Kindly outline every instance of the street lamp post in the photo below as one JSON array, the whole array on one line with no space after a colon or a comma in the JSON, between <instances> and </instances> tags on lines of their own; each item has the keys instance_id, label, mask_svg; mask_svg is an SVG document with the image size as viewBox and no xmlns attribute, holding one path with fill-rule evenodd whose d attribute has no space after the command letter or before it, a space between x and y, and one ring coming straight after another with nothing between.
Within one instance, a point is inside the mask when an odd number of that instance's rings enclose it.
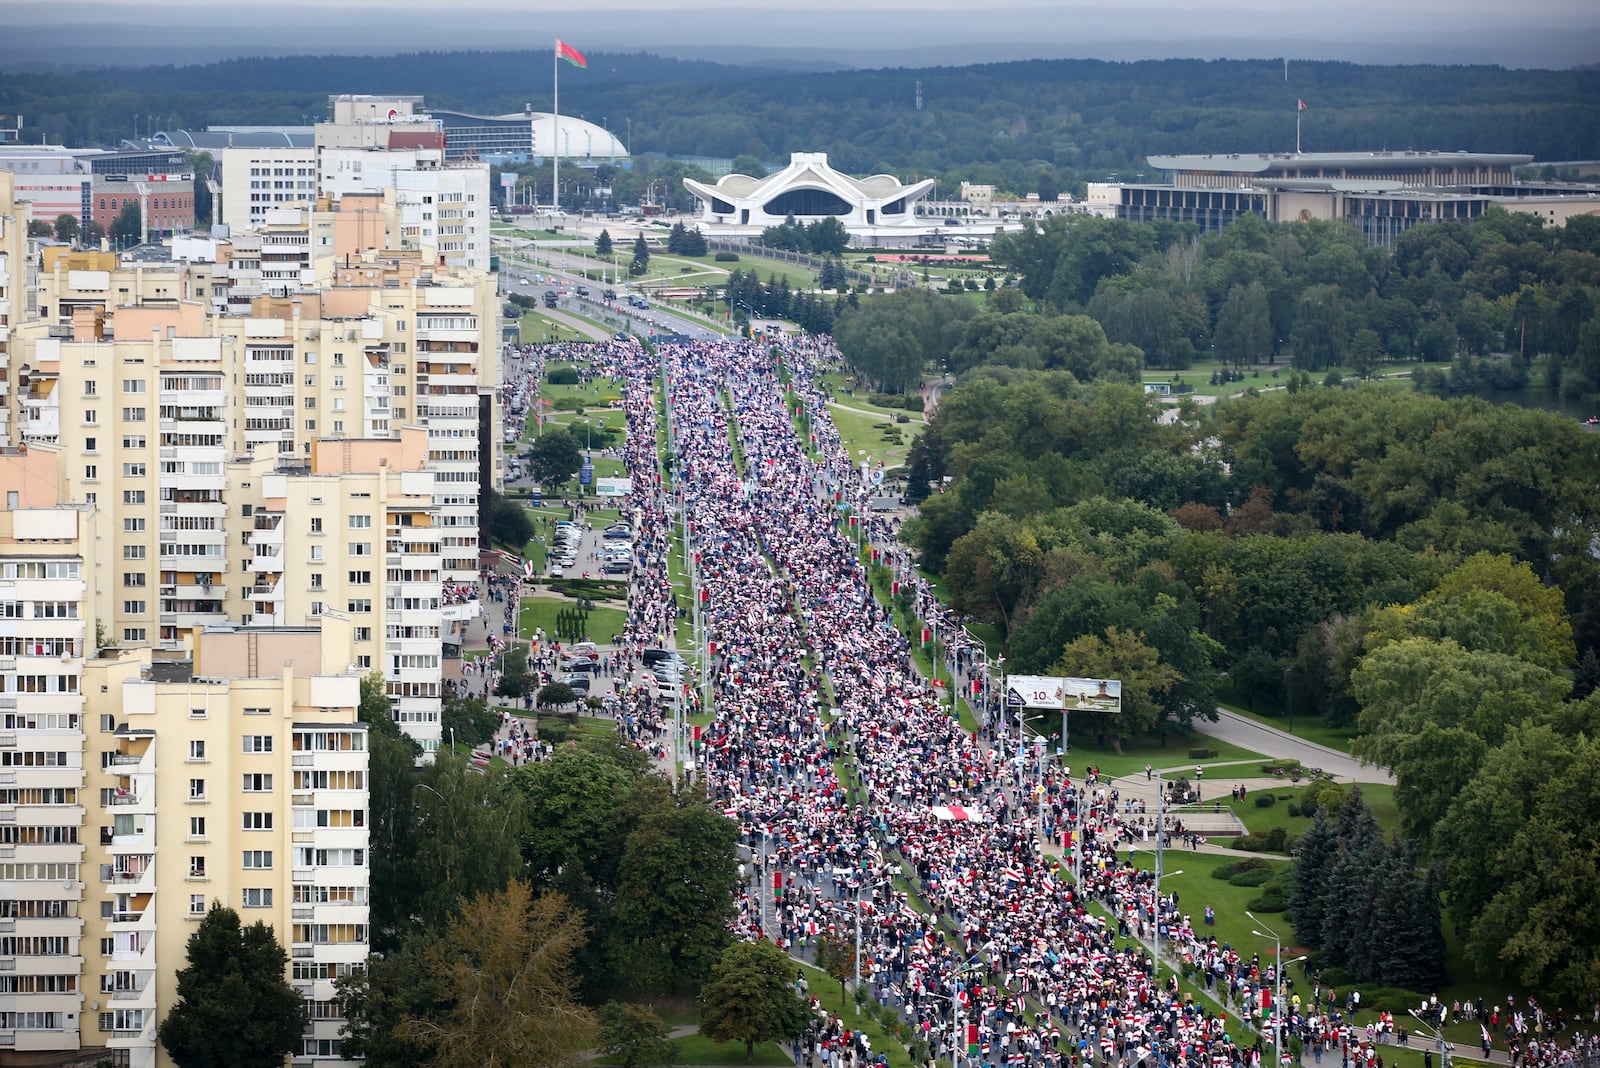
<instances>
[{"instance_id":1,"label":"street lamp post","mask_svg":"<svg viewBox=\"0 0 1600 1068\"><path fill-rule=\"evenodd\" d=\"M1452 1048L1441 1031L1426 1024L1414 1009L1408 1012L1414 1018L1420 1027L1432 1034L1436 1042L1439 1054L1439 1068L1451 1068L1451 1056L1450 1052Z\"/></svg>"},{"instance_id":2,"label":"street lamp post","mask_svg":"<svg viewBox=\"0 0 1600 1068\"><path fill-rule=\"evenodd\" d=\"M961 1012L960 989L952 989L950 996L952 1003L951 1068L959 1068L958 1060L961 1044ZM974 962L982 958L993 949L993 942L985 944L974 954L961 963L954 971L953 985L959 986L960 976L968 970Z\"/></svg>"},{"instance_id":3,"label":"street lamp post","mask_svg":"<svg viewBox=\"0 0 1600 1068\"><path fill-rule=\"evenodd\" d=\"M1163 876L1159 828L1158 830L1158 844L1154 883L1155 935L1155 944L1154 979L1159 979L1162 938L1162 927L1160 883ZM1174 877L1184 874L1182 870L1164 874Z\"/></svg>"},{"instance_id":4,"label":"street lamp post","mask_svg":"<svg viewBox=\"0 0 1600 1068\"><path fill-rule=\"evenodd\" d=\"M1285 965L1308 959L1303 955L1285 963L1281 954L1281 940L1278 934L1256 917L1249 910L1245 910L1245 914L1250 920L1264 928L1264 931L1251 930L1253 935L1272 938L1275 945L1275 990L1273 1011L1274 1029L1274 1046L1276 1054L1281 1064L1283 1057L1283 1037L1282 1033L1284 1009L1283 984Z\"/></svg>"}]
</instances>

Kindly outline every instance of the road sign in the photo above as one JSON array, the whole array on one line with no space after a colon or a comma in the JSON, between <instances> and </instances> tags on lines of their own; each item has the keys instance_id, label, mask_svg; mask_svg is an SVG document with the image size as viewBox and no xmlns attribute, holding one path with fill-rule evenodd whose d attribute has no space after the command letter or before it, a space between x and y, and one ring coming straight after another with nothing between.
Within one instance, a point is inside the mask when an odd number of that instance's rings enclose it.
<instances>
[{"instance_id":1,"label":"road sign","mask_svg":"<svg viewBox=\"0 0 1600 1068\"><path fill-rule=\"evenodd\" d=\"M593 482L594 476L594 470L593 465L585 463L580 467L579 476L580 485L587 486Z\"/></svg>"}]
</instances>

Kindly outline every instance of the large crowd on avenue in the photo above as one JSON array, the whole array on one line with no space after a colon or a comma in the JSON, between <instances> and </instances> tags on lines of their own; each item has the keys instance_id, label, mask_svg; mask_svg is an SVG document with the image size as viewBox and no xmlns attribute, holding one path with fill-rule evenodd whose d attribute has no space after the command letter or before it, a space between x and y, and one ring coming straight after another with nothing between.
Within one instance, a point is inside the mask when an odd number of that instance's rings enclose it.
<instances>
[{"instance_id":1,"label":"large crowd on avenue","mask_svg":"<svg viewBox=\"0 0 1600 1068\"><path fill-rule=\"evenodd\" d=\"M941 1061L969 1068L1159 1064L1256 1068L1279 1057L1271 1038L1279 1024L1304 1047L1303 1061L1376 1068L1404 1037L1391 1022L1352 1025L1353 1004L1304 975L1284 977L1282 1001L1273 960L1241 955L1194 923L1174 893L1158 893L1153 874L1132 864L1127 845L1148 851L1151 824L1106 785L1034 759L1005 715L983 716L977 731L965 729L951 710L951 688L987 690L987 669L960 640L960 628L908 567L896 572L913 585L921 615L946 629L953 684L935 686L916 668L909 642L870 588L868 559L903 565L890 524L865 509L874 488L829 421L822 371L837 362L827 339L787 338L781 341L674 342L652 352L629 340L587 346L589 369L621 384L638 556L620 651L632 663L646 647L686 643L688 609L676 599L667 564L674 524L686 533L716 715L698 745L698 781L741 828L755 871L739 895L737 935L770 940L804 960L825 932L853 942L859 919L862 982L869 996L895 1008ZM1567 1065L1596 1050L1594 1036L1553 1040L1541 1033L1536 1005L1526 1007L1523 1032L1491 1036L1522 1065ZM824 1014L802 1050L823 1065L870 1063L881 1058L844 1019ZM617 713L640 744L659 748L663 722L644 691L629 691ZM1213 996L1197 998L1179 988L1179 963ZM1075 884L1059 869L1075 849L1082 879ZM668 443L666 463L657 455L660 432Z\"/></svg>"}]
</instances>

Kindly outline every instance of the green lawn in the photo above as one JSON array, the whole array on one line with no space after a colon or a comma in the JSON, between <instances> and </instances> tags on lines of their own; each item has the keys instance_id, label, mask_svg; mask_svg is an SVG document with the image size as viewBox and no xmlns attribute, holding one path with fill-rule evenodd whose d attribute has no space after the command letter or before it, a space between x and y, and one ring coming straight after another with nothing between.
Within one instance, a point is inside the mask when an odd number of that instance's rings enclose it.
<instances>
[{"instance_id":1,"label":"green lawn","mask_svg":"<svg viewBox=\"0 0 1600 1068\"><path fill-rule=\"evenodd\" d=\"M917 419L905 424L896 424L892 416L871 416L829 404L829 414L839 432L844 446L857 464L864 460L883 463L887 469L903 465L911 443L926 424ZM882 424L899 429L902 441L897 445L885 440L885 429Z\"/></svg>"},{"instance_id":2,"label":"green lawn","mask_svg":"<svg viewBox=\"0 0 1600 1068\"><path fill-rule=\"evenodd\" d=\"M1290 835L1303 833L1312 825L1310 816L1290 817L1288 810L1290 802L1298 802L1306 787L1275 788L1268 791L1249 791L1243 801L1218 799L1223 806L1232 810L1252 833L1263 833L1282 826ZM1375 818L1386 833L1397 831L1399 824L1398 809L1394 799L1394 786L1380 784L1361 784L1362 795L1372 807ZM1223 769L1211 789L1214 794L1229 784L1227 769ZM1259 807L1256 800L1263 792L1274 796L1277 802L1269 807Z\"/></svg>"},{"instance_id":3,"label":"green lawn","mask_svg":"<svg viewBox=\"0 0 1600 1068\"><path fill-rule=\"evenodd\" d=\"M565 323L559 322L535 311L524 310L519 322L522 341L527 344L580 341L588 339L588 335L581 333Z\"/></svg>"},{"instance_id":4,"label":"green lawn","mask_svg":"<svg viewBox=\"0 0 1600 1068\"><path fill-rule=\"evenodd\" d=\"M1245 916L1244 912L1263 891L1258 887L1239 887L1211 876L1218 867L1238 861L1239 857L1194 852L1178 847L1170 847L1165 851L1162 893L1176 892L1184 912L1191 917L1197 931L1204 928L1203 911L1209 904L1216 912L1216 925L1206 932L1228 943L1244 957L1259 952L1264 962L1271 959L1274 947L1272 939L1254 936L1251 930L1266 930ZM1284 914L1257 912L1259 916L1285 939L1284 950L1287 959L1300 951L1291 952L1293 937L1292 929ZM1136 866L1147 871L1154 868L1154 854L1151 848L1137 844L1134 860ZM1267 860L1275 872L1287 870L1289 862Z\"/></svg>"},{"instance_id":5,"label":"green lawn","mask_svg":"<svg viewBox=\"0 0 1600 1068\"><path fill-rule=\"evenodd\" d=\"M1239 715L1290 734L1296 737L1347 753L1351 751L1351 745L1358 733L1353 727L1343 728L1328 727L1315 717L1303 716L1295 718L1291 729L1288 717L1278 714L1278 709L1253 711L1234 704L1219 702L1220 707Z\"/></svg>"},{"instance_id":6,"label":"green lawn","mask_svg":"<svg viewBox=\"0 0 1600 1068\"><path fill-rule=\"evenodd\" d=\"M531 638L536 628L542 628L547 636L554 636L557 613L576 606L576 601L569 597L523 597L518 614L518 636L524 639ZM607 644L613 636L622 632L626 621L626 612L621 609L596 607L589 613L586 630L590 640Z\"/></svg>"},{"instance_id":7,"label":"green lawn","mask_svg":"<svg viewBox=\"0 0 1600 1068\"><path fill-rule=\"evenodd\" d=\"M1223 782L1240 770L1256 774L1256 768L1231 769L1219 766L1236 761L1267 761L1267 757L1221 741L1199 732L1186 736L1172 735L1163 742L1153 737L1143 737L1122 741L1120 753L1112 746L1100 743L1091 732L1089 718L1095 714L1081 713L1068 721L1071 750L1065 761L1080 776L1089 765L1100 769L1102 779L1142 773L1147 764L1160 768L1177 768L1190 775L1195 766L1216 767L1218 779ZM1034 713L1030 718L1030 728L1037 731L1043 723L1046 733L1060 733L1060 713ZM1189 759L1187 752L1191 746L1209 748L1217 751L1218 757L1203 760Z\"/></svg>"},{"instance_id":8,"label":"green lawn","mask_svg":"<svg viewBox=\"0 0 1600 1068\"><path fill-rule=\"evenodd\" d=\"M747 1059L745 1045L739 1042L718 1043L697 1032L677 1040L680 1064L701 1066L728 1065L788 1066L793 1064L792 1060L776 1043L768 1042L756 1044L753 1059Z\"/></svg>"}]
</instances>

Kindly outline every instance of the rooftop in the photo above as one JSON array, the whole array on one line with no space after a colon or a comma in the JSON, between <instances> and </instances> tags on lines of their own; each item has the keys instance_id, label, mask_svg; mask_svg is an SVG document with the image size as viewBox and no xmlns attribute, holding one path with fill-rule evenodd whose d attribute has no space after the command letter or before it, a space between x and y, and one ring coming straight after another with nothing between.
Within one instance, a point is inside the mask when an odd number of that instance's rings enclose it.
<instances>
[{"instance_id":1,"label":"rooftop","mask_svg":"<svg viewBox=\"0 0 1600 1068\"><path fill-rule=\"evenodd\" d=\"M1163 170L1225 172L1257 174L1273 171L1337 168L1395 169L1413 169L1418 166L1477 166L1508 167L1521 166L1532 162L1533 155L1508 153L1485 153L1405 150L1401 151L1305 153L1288 153L1173 155L1146 157L1150 165Z\"/></svg>"}]
</instances>

